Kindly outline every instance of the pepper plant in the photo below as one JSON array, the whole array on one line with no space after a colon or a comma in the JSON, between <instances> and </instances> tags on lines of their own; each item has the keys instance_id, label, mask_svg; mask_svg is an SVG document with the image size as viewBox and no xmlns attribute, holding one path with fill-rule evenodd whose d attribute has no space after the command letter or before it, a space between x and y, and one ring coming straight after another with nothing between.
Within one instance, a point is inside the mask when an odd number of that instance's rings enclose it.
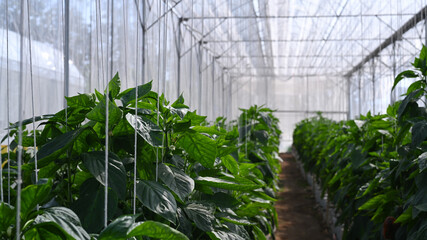
<instances>
[{"instance_id":1,"label":"pepper plant","mask_svg":"<svg viewBox=\"0 0 427 240\"><path fill-rule=\"evenodd\" d=\"M408 89L403 99L388 107L386 114L360 116L359 119L336 122L319 116L304 120L298 124L294 132L294 146L299 154L305 170L314 173L323 190L334 205L339 218L338 223L344 225L344 239L411 239L416 240L427 239L427 161L427 110L425 101L427 94L427 48L423 47L419 57L415 59L413 65L415 69L402 72L395 79L393 89L403 78L410 78L414 80Z\"/></svg>"},{"instance_id":2,"label":"pepper plant","mask_svg":"<svg viewBox=\"0 0 427 240\"><path fill-rule=\"evenodd\" d=\"M253 107L243 113L250 112L250 125L227 124L225 118L220 118L213 124L207 124L206 117L189 110L181 96L173 103L167 101L164 96L152 91L152 82L122 91L118 74L109 83L105 91L79 95L67 98L67 107L55 114L36 117L37 125L35 131L26 129L27 124L32 124L32 119L22 121L22 139L19 139L18 122L9 126L9 137L12 141L8 148L9 153L2 153L2 166L5 198L11 201L0 202L0 239L16 238L16 232L24 239L265 239L267 234L274 237L277 216L274 205L277 188L279 166L277 156L280 131L277 120L270 109ZM22 151L22 186L20 220L21 228L16 230L17 168L16 158L18 151ZM108 201L107 213L104 208L105 193ZM33 149L35 136L37 148ZM106 180L108 188L107 195L105 191ZM107 218L107 225L102 221Z\"/></svg>"}]
</instances>

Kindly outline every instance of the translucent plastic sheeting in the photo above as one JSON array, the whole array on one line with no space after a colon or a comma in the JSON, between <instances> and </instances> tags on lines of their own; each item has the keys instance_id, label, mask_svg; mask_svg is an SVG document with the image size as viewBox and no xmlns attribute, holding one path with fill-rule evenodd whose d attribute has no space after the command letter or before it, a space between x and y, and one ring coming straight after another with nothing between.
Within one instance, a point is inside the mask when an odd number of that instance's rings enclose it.
<instances>
[{"instance_id":1,"label":"translucent plastic sheeting","mask_svg":"<svg viewBox=\"0 0 427 240\"><path fill-rule=\"evenodd\" d=\"M4 135L8 119L13 122L19 120L16 105L20 63L23 63L24 101L23 118L29 118L32 114L32 101L30 97L29 80L33 78L35 115L54 113L63 107L65 94L74 95L79 92L91 92L105 89L105 83L118 71L124 89L153 80L153 89L165 94L166 98L173 102L181 93L190 107L207 116L210 122L220 115L234 120L239 114L239 108L245 108L255 104L277 109L283 132L282 151L292 142L291 136L295 123L320 111L326 116L336 119L353 118L370 111L376 113L385 111L388 104L398 100L410 82L406 80L390 93L394 76L400 71L410 67L410 63L426 41L425 11L418 18L414 18L427 4L427 0L400 0L382 1L360 0L176 0L146 0L124 1L102 0L82 0L70 1L69 14L69 27L65 23L65 1L55 0L41 0L29 1L29 11L21 18L21 1L0 0L0 133ZM64 74L64 59L68 56L69 75ZM29 19L29 23L21 30L21 19ZM391 36L397 36L384 47L378 50ZM30 58L33 71L29 71ZM401 28L409 23L407 30ZM22 35L23 47L19 44Z\"/></svg>"}]
</instances>

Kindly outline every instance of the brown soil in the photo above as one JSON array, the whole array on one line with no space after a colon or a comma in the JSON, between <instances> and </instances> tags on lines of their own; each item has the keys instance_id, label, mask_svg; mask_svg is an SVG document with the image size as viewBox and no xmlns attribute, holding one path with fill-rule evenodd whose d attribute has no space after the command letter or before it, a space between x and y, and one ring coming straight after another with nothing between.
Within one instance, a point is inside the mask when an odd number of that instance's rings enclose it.
<instances>
[{"instance_id":1,"label":"brown soil","mask_svg":"<svg viewBox=\"0 0 427 240\"><path fill-rule=\"evenodd\" d=\"M294 157L288 153L281 153L280 155L283 160L282 167L282 171L280 175L280 184L281 189L279 193L278 200L275 205L278 215L278 225L275 236L276 236L276 240L332 240L325 224L322 220L321 214L318 206L315 201L314 196L309 186L306 182L297 166Z\"/></svg>"}]
</instances>

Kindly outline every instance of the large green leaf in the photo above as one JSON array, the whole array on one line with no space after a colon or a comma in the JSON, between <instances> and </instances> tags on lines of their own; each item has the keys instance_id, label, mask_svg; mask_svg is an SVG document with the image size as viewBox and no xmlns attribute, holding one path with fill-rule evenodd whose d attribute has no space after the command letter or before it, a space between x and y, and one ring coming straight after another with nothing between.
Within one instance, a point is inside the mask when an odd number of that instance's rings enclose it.
<instances>
[{"instance_id":1,"label":"large green leaf","mask_svg":"<svg viewBox=\"0 0 427 240\"><path fill-rule=\"evenodd\" d=\"M57 224L60 228L70 236L72 236L66 239L87 240L85 239L91 239L89 235L82 227L79 219L75 213L69 209L64 207L54 207L50 208L44 209L42 214L37 216L34 222L35 224L31 228L37 229L37 233L50 232L56 233L59 231L55 230L55 226L50 224L46 225L46 223L53 223ZM51 239L49 238L40 238L43 239Z\"/></svg>"},{"instance_id":2,"label":"large green leaf","mask_svg":"<svg viewBox=\"0 0 427 240\"><path fill-rule=\"evenodd\" d=\"M233 174L239 174L239 166L236 160L230 155L226 155L226 156L221 157L221 161L228 170Z\"/></svg>"},{"instance_id":3,"label":"large green leaf","mask_svg":"<svg viewBox=\"0 0 427 240\"><path fill-rule=\"evenodd\" d=\"M195 184L193 179L186 174L182 171L177 168L173 167L170 167L162 163L159 167L159 176L160 178L165 184L167 186L178 196L181 201L185 201L184 200L194 189Z\"/></svg>"},{"instance_id":4,"label":"large green leaf","mask_svg":"<svg viewBox=\"0 0 427 240\"><path fill-rule=\"evenodd\" d=\"M156 213L173 223L177 222L176 221L176 211L177 207L175 199L171 193L164 187L160 183L146 180L142 180L136 183L137 195L138 199L140 200L142 204L152 211Z\"/></svg>"},{"instance_id":5,"label":"large green leaf","mask_svg":"<svg viewBox=\"0 0 427 240\"><path fill-rule=\"evenodd\" d=\"M130 229L130 227L135 223L135 219L139 216L137 215L126 215L120 217L116 219L105 228L100 234L98 239L101 240L124 240L128 239L127 234L127 233Z\"/></svg>"},{"instance_id":6,"label":"large green leaf","mask_svg":"<svg viewBox=\"0 0 427 240\"><path fill-rule=\"evenodd\" d=\"M108 85L109 95L111 99L116 99L117 96L120 92L120 86L121 84L120 79L118 73L116 73L114 77L110 80ZM105 92L106 94L106 91Z\"/></svg>"},{"instance_id":7,"label":"large green leaf","mask_svg":"<svg viewBox=\"0 0 427 240\"><path fill-rule=\"evenodd\" d=\"M40 240L48 239L51 240L72 240L76 239L74 238L65 232L57 223L51 222L42 222L25 231L23 235L25 239Z\"/></svg>"},{"instance_id":8,"label":"large green leaf","mask_svg":"<svg viewBox=\"0 0 427 240\"><path fill-rule=\"evenodd\" d=\"M235 233L225 230L216 230L214 231L206 233L210 236L210 238L213 240L245 240L244 238Z\"/></svg>"},{"instance_id":9,"label":"large green leaf","mask_svg":"<svg viewBox=\"0 0 427 240\"><path fill-rule=\"evenodd\" d=\"M126 118L130 125L134 128L135 128L138 134L153 147L161 147L163 144L163 133L161 129L153 122L149 119L145 117L140 116L136 116L130 113L128 113L127 115L126 113Z\"/></svg>"},{"instance_id":10,"label":"large green leaf","mask_svg":"<svg viewBox=\"0 0 427 240\"><path fill-rule=\"evenodd\" d=\"M112 188L122 200L126 197L126 171L120 159L115 153L109 152L108 159L108 186ZM106 176L105 167L105 151L96 151L82 154L83 159L83 163L93 176L103 185L105 185Z\"/></svg>"},{"instance_id":11,"label":"large green leaf","mask_svg":"<svg viewBox=\"0 0 427 240\"><path fill-rule=\"evenodd\" d=\"M37 151L38 163L38 167L41 168L49 164L51 160L55 160L64 152L71 146L78 137L86 128L80 128L76 130L69 131L53 139L45 144ZM34 159L31 160L34 161Z\"/></svg>"},{"instance_id":12,"label":"large green leaf","mask_svg":"<svg viewBox=\"0 0 427 240\"><path fill-rule=\"evenodd\" d=\"M74 202L72 209L76 212L79 217L84 228L91 233L99 232L103 226L103 220L105 215L104 210L105 197L104 194L105 193L104 186L99 183L95 178L90 178L83 183L80 188L80 196L77 201ZM116 212L118 201L117 197L114 191L108 191L108 219L112 218Z\"/></svg>"},{"instance_id":13,"label":"large green leaf","mask_svg":"<svg viewBox=\"0 0 427 240\"><path fill-rule=\"evenodd\" d=\"M77 96L69 97L65 97L67 101L67 105L70 107L75 107L77 108L82 107L84 108L95 107L95 96L92 94L78 94Z\"/></svg>"},{"instance_id":14,"label":"large green leaf","mask_svg":"<svg viewBox=\"0 0 427 240\"><path fill-rule=\"evenodd\" d=\"M206 202L195 202L187 205L184 209L185 212L190 219L195 223L198 228L202 230L207 232L209 231L213 231L215 222L216 219L214 215L215 211L215 206Z\"/></svg>"},{"instance_id":15,"label":"large green leaf","mask_svg":"<svg viewBox=\"0 0 427 240\"><path fill-rule=\"evenodd\" d=\"M427 152L423 153L418 157L418 159L419 171L422 172L426 169L427 169Z\"/></svg>"},{"instance_id":16,"label":"large green leaf","mask_svg":"<svg viewBox=\"0 0 427 240\"><path fill-rule=\"evenodd\" d=\"M404 71L398 74L395 79L392 89L392 92L396 86L402 79L407 78L415 78L419 76L415 73L415 72L411 70L406 70L408 71Z\"/></svg>"},{"instance_id":17,"label":"large green leaf","mask_svg":"<svg viewBox=\"0 0 427 240\"><path fill-rule=\"evenodd\" d=\"M411 143L413 147L417 147L418 146L426 139L427 135L427 123L426 121L422 121L414 124L412 128L412 143Z\"/></svg>"},{"instance_id":18,"label":"large green leaf","mask_svg":"<svg viewBox=\"0 0 427 240\"><path fill-rule=\"evenodd\" d=\"M418 100L421 93L422 93L422 89L419 89L412 92L405 97L400 104L398 110L398 118L402 118L401 117L407 108L408 104L411 102L417 101Z\"/></svg>"},{"instance_id":19,"label":"large green leaf","mask_svg":"<svg viewBox=\"0 0 427 240\"><path fill-rule=\"evenodd\" d=\"M191 132L187 132L178 140L177 144L181 147L196 161L200 163L205 167L209 168L213 168L216 156L216 142L210 138L206 136L199 133Z\"/></svg>"},{"instance_id":20,"label":"large green leaf","mask_svg":"<svg viewBox=\"0 0 427 240\"><path fill-rule=\"evenodd\" d=\"M52 188L52 183L53 185L52 179L40 179L38 184L36 185L30 185L26 187L22 190L21 201L21 212L20 214L22 219L26 220L29 213L35 209L37 205L43 203L47 198Z\"/></svg>"},{"instance_id":21,"label":"large green leaf","mask_svg":"<svg viewBox=\"0 0 427 240\"><path fill-rule=\"evenodd\" d=\"M128 233L128 238L138 236L146 236L158 239L173 240L188 240L188 239L184 234L173 228L165 224L159 222L153 221L147 221L143 222L135 223L131 228Z\"/></svg>"},{"instance_id":22,"label":"large green leaf","mask_svg":"<svg viewBox=\"0 0 427 240\"><path fill-rule=\"evenodd\" d=\"M265 235L262 231L258 226L253 226L253 233L256 238L254 239L259 240L267 240L266 236Z\"/></svg>"},{"instance_id":23,"label":"large green leaf","mask_svg":"<svg viewBox=\"0 0 427 240\"><path fill-rule=\"evenodd\" d=\"M86 114L86 117L91 120L105 124L106 120L106 97L104 96L100 101L91 111ZM108 124L109 128L111 128L116 124L119 122L122 117L122 110L115 105L111 100L108 100Z\"/></svg>"},{"instance_id":24,"label":"large green leaf","mask_svg":"<svg viewBox=\"0 0 427 240\"><path fill-rule=\"evenodd\" d=\"M9 227L15 223L16 214L13 206L10 205L4 202L1 202L0 205L0 233L2 232L6 232Z\"/></svg>"},{"instance_id":25,"label":"large green leaf","mask_svg":"<svg viewBox=\"0 0 427 240\"><path fill-rule=\"evenodd\" d=\"M228 179L224 179L211 177L200 177L200 176L195 179L197 185L198 184L213 187L231 190L244 191L248 191L253 190L259 188L263 187L262 186L252 183L253 184L235 182Z\"/></svg>"},{"instance_id":26,"label":"large green leaf","mask_svg":"<svg viewBox=\"0 0 427 240\"><path fill-rule=\"evenodd\" d=\"M45 114L47 115L36 116L34 119L36 122L42 120L47 120L55 116L56 115L50 114ZM23 120L21 124L22 124L22 126L29 124L33 122L33 118L30 118ZM6 129L11 129L19 127L20 123L18 122L16 122L12 124Z\"/></svg>"},{"instance_id":27,"label":"large green leaf","mask_svg":"<svg viewBox=\"0 0 427 240\"><path fill-rule=\"evenodd\" d=\"M123 106L126 106L133 102L135 102L136 92L137 90L138 100L142 99L145 95L151 91L152 86L152 82L151 81L145 84L141 85L140 85L136 88L131 88L124 91L118 95L118 98L120 98L123 104Z\"/></svg>"}]
</instances>

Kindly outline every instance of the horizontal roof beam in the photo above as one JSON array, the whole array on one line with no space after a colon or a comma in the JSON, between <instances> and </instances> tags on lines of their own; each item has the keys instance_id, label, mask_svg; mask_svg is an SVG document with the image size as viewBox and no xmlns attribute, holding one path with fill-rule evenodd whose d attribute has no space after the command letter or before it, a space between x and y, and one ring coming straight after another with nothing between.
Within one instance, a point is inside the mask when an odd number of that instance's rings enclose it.
<instances>
[{"instance_id":1,"label":"horizontal roof beam","mask_svg":"<svg viewBox=\"0 0 427 240\"><path fill-rule=\"evenodd\" d=\"M395 13L391 13L389 14L353 14L333 15L335 14L329 15L290 15L268 16L258 16L254 15L248 16L197 16L189 17L185 16L184 19L201 20L224 19L282 19L305 18L349 18L372 17L381 17L394 16L398 17L403 16L412 16L416 13L403 13L399 14Z\"/></svg>"},{"instance_id":2,"label":"horizontal roof beam","mask_svg":"<svg viewBox=\"0 0 427 240\"><path fill-rule=\"evenodd\" d=\"M401 27L395 31L392 35L385 40L359 63L348 72L345 75L345 77L349 77L354 73L363 67L365 63L366 63L377 56L382 50L386 48L390 45L399 40L402 39L403 34L405 33L414 27L419 22L425 19L427 14L427 6L426 6L410 19Z\"/></svg>"},{"instance_id":3,"label":"horizontal roof beam","mask_svg":"<svg viewBox=\"0 0 427 240\"><path fill-rule=\"evenodd\" d=\"M358 41L380 41L384 39L376 38L356 38L348 39L342 38L344 39L263 39L259 40L253 39L236 39L226 40L228 39L220 40L205 40L205 42L210 43L217 43L238 42L261 42L259 41L266 42L317 42L321 42L325 41L330 42L337 42ZM417 37L413 37L411 38L406 38L404 39L413 40L417 40L421 39Z\"/></svg>"}]
</instances>

